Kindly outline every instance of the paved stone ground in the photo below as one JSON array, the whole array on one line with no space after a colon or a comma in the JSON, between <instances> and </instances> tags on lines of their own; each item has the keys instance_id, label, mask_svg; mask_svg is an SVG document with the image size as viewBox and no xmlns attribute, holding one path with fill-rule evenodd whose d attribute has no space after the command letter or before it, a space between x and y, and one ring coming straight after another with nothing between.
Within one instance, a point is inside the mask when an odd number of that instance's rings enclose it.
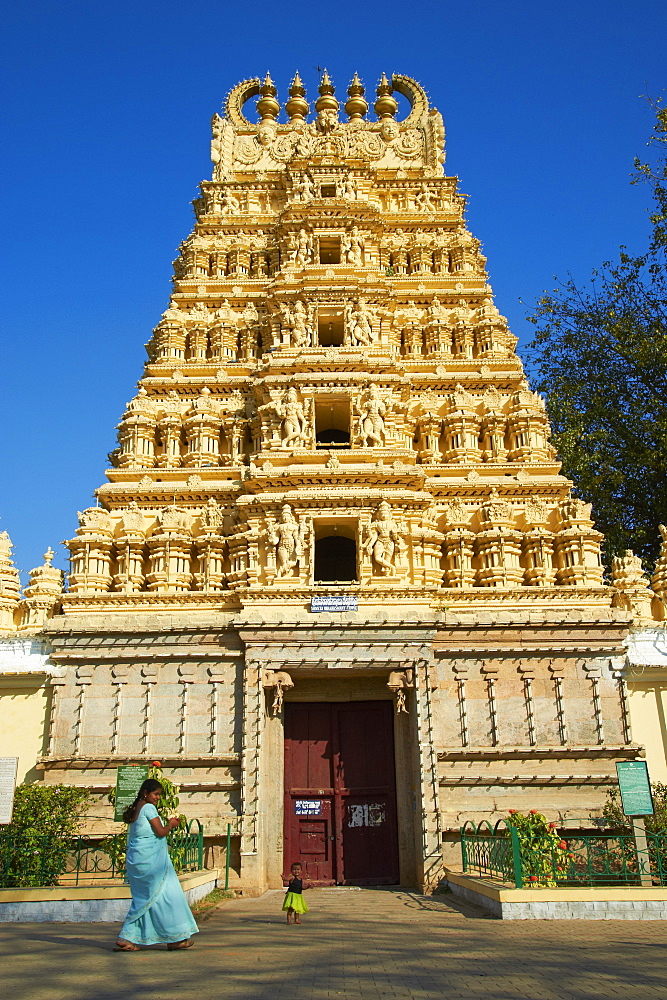
<instances>
[{"instance_id":1,"label":"paved stone ground","mask_svg":"<svg viewBox=\"0 0 667 1000\"><path fill-rule=\"evenodd\" d=\"M367 1000L406 998L413 1000L588 1000L592 998L635 1000L667 1000L666 927L660 921L497 921L447 896L425 897L402 890L311 889L305 896L312 910L299 926L287 926L280 911L283 894L271 891L259 899L229 901L204 922L191 951L167 953L159 948L131 954L111 953L115 926L96 924L0 924L0 994L4 1000L213 1000L229 997L241 1000Z\"/></svg>"}]
</instances>

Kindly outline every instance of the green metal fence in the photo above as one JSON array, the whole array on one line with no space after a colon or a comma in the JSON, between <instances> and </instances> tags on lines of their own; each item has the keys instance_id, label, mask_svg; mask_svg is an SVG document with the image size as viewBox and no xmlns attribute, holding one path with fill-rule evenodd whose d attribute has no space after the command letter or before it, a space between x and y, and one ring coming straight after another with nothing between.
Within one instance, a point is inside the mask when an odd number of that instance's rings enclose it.
<instances>
[{"instance_id":1,"label":"green metal fence","mask_svg":"<svg viewBox=\"0 0 667 1000\"><path fill-rule=\"evenodd\" d=\"M83 837L61 839L54 835L42 835L29 831L18 834L5 830L0 832L0 888L52 886L58 884L76 885L89 881L124 879L127 833L121 833L102 839ZM203 827L198 819L188 821L185 828L172 831L168 836L169 852L177 872L202 870L204 866L203 849Z\"/></svg>"},{"instance_id":2,"label":"green metal fence","mask_svg":"<svg viewBox=\"0 0 667 1000\"><path fill-rule=\"evenodd\" d=\"M463 871L493 877L520 887L629 886L667 886L667 831L646 834L646 849L638 846L632 833L609 831L586 833L564 829L559 832L566 847L552 850L531 851L521 845L516 831L501 820L493 827L485 821L476 826L470 820L461 829Z\"/></svg>"}]
</instances>

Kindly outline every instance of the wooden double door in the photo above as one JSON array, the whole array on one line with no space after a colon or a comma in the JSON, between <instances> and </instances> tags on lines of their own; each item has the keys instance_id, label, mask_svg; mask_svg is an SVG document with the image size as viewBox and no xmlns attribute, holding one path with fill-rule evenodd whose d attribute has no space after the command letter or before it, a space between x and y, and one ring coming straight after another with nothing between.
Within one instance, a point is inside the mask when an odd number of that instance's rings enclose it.
<instances>
[{"instance_id":1,"label":"wooden double door","mask_svg":"<svg viewBox=\"0 0 667 1000\"><path fill-rule=\"evenodd\" d=\"M307 881L323 885L344 884L398 884L399 872L392 703L381 701L343 703L285 703L285 781L284 874L288 874L292 863L301 861Z\"/></svg>"}]
</instances>

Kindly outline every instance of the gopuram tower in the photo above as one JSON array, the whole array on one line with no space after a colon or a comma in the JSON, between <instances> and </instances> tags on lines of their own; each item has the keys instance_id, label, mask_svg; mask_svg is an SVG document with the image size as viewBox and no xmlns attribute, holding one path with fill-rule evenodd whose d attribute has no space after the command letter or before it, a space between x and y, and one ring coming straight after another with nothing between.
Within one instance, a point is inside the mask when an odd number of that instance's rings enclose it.
<instances>
[{"instance_id":1,"label":"gopuram tower","mask_svg":"<svg viewBox=\"0 0 667 1000\"><path fill-rule=\"evenodd\" d=\"M436 885L449 858L456 862L457 829L467 819L495 821L510 809L539 809L555 820L590 816L616 781L614 762L639 755L630 732L622 667L627 615L612 607L589 507L572 496L555 455L542 399L529 388L507 324L494 305L479 242L468 231L456 178L444 175L444 123L418 83L402 75L380 78L373 116L356 73L342 108L325 71L312 110L298 73L290 86L283 123L273 80L248 79L231 90L223 116L213 117L213 179L202 182L194 229L179 249L171 299L150 340L144 375L118 426L119 445L97 506L81 512L71 551L69 588L44 628L61 676L54 677L48 754L41 761L46 780L89 784L100 794L99 817L118 764L158 758L181 785L184 812L201 819L213 849L231 822L237 882L250 892L280 885L280 873L300 858L311 881ZM407 117L397 121L397 92L410 102ZM91 818L89 832L107 832L113 823ZM254 97L259 121L250 121L243 109Z\"/></svg>"}]
</instances>

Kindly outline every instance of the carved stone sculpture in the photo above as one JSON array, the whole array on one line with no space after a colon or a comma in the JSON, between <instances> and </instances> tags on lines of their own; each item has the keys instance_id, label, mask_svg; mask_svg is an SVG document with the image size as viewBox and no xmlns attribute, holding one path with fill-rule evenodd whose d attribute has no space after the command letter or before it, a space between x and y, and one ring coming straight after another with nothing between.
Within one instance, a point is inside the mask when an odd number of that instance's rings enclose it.
<instances>
[{"instance_id":1,"label":"carved stone sculpture","mask_svg":"<svg viewBox=\"0 0 667 1000\"><path fill-rule=\"evenodd\" d=\"M362 447L371 447L384 445L385 440L385 419L387 408L380 395L378 387L372 383L360 405L360 438Z\"/></svg>"},{"instance_id":2,"label":"carved stone sculpture","mask_svg":"<svg viewBox=\"0 0 667 1000\"><path fill-rule=\"evenodd\" d=\"M295 517L289 504L285 504L282 508L279 521L268 528L267 533L267 539L269 544L275 547L275 555L276 577L280 578L292 576L303 558L303 540L306 529L305 521L300 526Z\"/></svg>"},{"instance_id":3,"label":"carved stone sculpture","mask_svg":"<svg viewBox=\"0 0 667 1000\"><path fill-rule=\"evenodd\" d=\"M397 557L400 553L403 540L403 534L393 517L391 507L388 502L382 501L377 508L369 527L364 547L364 551L370 556L374 567L381 575L391 574L395 572Z\"/></svg>"}]
</instances>

